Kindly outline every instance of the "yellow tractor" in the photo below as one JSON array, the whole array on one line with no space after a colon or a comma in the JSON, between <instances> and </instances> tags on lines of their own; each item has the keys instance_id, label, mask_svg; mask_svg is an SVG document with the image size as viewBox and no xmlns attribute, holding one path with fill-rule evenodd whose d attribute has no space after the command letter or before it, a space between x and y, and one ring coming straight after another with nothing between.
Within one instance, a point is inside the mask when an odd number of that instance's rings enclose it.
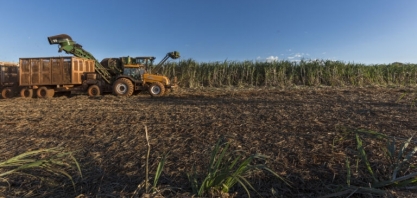
<instances>
[{"instance_id":1,"label":"yellow tractor","mask_svg":"<svg viewBox=\"0 0 417 198\"><path fill-rule=\"evenodd\" d=\"M110 58L103 59L100 64L107 68L113 67L122 69L122 73L116 77L113 86L113 94L120 96L129 96L133 94L141 91L148 90L150 95L156 97L162 96L170 89L176 88L176 81L175 77L171 82L166 76L148 73L148 68L152 66L155 59L156 58L151 56L149 57L132 57ZM175 59L179 57L179 53L175 51L167 54L156 67L157 68L163 65L164 62L169 58Z\"/></svg>"}]
</instances>

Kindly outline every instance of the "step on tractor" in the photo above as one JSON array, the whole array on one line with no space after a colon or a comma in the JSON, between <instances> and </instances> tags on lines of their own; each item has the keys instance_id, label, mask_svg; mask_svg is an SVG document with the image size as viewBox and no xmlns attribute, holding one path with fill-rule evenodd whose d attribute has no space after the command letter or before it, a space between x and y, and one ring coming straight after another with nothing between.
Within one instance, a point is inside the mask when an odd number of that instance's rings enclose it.
<instances>
[{"instance_id":1,"label":"step on tractor","mask_svg":"<svg viewBox=\"0 0 417 198\"><path fill-rule=\"evenodd\" d=\"M62 34L48 37L48 41L51 45L58 44L59 48L58 52L65 52L79 58L86 59L94 61L94 71L84 71L81 77L83 80L81 84L82 85L77 88L87 92L89 96L97 96L103 93L112 93L118 96L130 96L141 91L149 91L149 94L154 97L158 97L162 96L170 89L176 88L176 77L171 81L168 77L161 75L148 73L148 68L153 65L155 57L151 56L129 57L131 56L115 58L105 58L100 62L91 54L87 51L83 49L81 45L73 41L71 37L65 34ZM176 59L180 57L179 52L174 51L166 54L166 56L160 61L156 67L161 67L169 58Z\"/></svg>"}]
</instances>

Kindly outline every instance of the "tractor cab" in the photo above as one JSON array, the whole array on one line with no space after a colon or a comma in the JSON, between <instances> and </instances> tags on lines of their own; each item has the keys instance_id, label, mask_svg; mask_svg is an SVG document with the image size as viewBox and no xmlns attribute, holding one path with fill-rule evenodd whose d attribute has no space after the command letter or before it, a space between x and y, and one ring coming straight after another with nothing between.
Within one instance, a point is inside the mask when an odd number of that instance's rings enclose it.
<instances>
[{"instance_id":1,"label":"tractor cab","mask_svg":"<svg viewBox=\"0 0 417 198\"><path fill-rule=\"evenodd\" d=\"M155 59L155 57L131 57L127 56L129 57L121 57L122 62L123 74L124 75L128 76L136 80L141 81L143 80L143 74L145 74L148 67L152 66Z\"/></svg>"}]
</instances>

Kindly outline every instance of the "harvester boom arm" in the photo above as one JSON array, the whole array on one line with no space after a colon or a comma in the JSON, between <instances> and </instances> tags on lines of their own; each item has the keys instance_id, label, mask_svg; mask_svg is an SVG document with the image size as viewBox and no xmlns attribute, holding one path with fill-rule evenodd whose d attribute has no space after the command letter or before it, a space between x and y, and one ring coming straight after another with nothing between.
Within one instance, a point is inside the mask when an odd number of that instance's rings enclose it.
<instances>
[{"instance_id":1,"label":"harvester boom arm","mask_svg":"<svg viewBox=\"0 0 417 198\"><path fill-rule=\"evenodd\" d=\"M51 45L54 44L58 44L60 45L59 52L62 52L62 50L69 54L73 54L74 56L88 59L95 60L95 69L107 83L111 83L112 77L112 76L108 70L100 64L100 62L90 53L82 48L82 46L74 41L73 41L71 37L65 34L59 34L61 35L57 35L48 37L48 40ZM120 73L117 68L108 68L111 70L115 73Z\"/></svg>"}]
</instances>

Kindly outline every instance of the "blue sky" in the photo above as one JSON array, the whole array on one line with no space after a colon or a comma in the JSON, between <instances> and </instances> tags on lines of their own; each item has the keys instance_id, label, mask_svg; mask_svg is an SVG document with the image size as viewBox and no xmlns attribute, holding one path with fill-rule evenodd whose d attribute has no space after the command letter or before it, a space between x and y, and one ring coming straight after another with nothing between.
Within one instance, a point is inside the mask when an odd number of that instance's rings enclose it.
<instances>
[{"instance_id":1,"label":"blue sky","mask_svg":"<svg viewBox=\"0 0 417 198\"><path fill-rule=\"evenodd\" d=\"M417 1L413 0L243 0L176 0L83 0L64 1L60 0L40 0L36 1L18 0L0 0L1 13L0 28L0 61L18 61L19 57L65 56L64 52L59 54L57 45L49 45L46 37L64 33L69 35L99 60L107 57L134 56L156 56L158 61L168 52L176 50L180 52L183 59L193 59L199 62L258 60L276 59L281 60L320 59L370 64L398 62L417 63Z\"/></svg>"}]
</instances>

